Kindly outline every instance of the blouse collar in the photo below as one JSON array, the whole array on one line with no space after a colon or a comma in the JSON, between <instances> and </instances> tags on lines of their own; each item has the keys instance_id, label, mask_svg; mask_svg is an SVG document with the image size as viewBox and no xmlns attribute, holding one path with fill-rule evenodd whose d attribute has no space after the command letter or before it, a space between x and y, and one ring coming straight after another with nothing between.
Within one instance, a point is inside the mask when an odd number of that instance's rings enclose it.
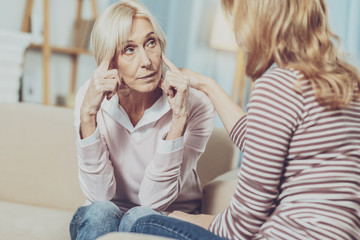
<instances>
[{"instance_id":1,"label":"blouse collar","mask_svg":"<svg viewBox=\"0 0 360 240\"><path fill-rule=\"evenodd\" d=\"M102 108L107 114L124 127L131 133L146 125L153 123L157 121L167 113L170 109L170 107L165 94L162 95L150 108L146 109L143 116L137 124L136 126L133 126L128 115L122 106L118 103L119 101L118 96L115 94L109 101L105 98L102 104Z\"/></svg>"}]
</instances>

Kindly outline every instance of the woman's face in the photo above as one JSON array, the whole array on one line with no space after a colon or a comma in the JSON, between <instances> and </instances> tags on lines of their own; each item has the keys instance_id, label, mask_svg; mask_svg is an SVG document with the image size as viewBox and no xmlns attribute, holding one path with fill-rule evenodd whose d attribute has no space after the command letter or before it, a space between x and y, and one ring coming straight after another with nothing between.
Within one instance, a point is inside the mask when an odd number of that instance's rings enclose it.
<instances>
[{"instance_id":1,"label":"woman's face","mask_svg":"<svg viewBox=\"0 0 360 240\"><path fill-rule=\"evenodd\" d=\"M129 37L123 49L119 48L116 61L117 66L120 76L126 85L131 89L140 92L150 92L156 89L160 81L162 69L161 58L161 49L159 41L154 32L153 26L147 18L137 17L133 19L132 26Z\"/></svg>"}]
</instances>

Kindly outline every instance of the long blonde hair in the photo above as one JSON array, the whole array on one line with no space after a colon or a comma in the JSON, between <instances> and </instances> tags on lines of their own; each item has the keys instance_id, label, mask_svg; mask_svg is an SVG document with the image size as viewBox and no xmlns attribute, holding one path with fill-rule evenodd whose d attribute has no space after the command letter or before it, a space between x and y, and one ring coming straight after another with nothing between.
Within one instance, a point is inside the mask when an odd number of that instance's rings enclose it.
<instances>
[{"instance_id":1,"label":"long blonde hair","mask_svg":"<svg viewBox=\"0 0 360 240\"><path fill-rule=\"evenodd\" d=\"M330 29L328 24L327 7L324 0L222 0L222 6L226 13L233 17L235 33L238 44L244 48L247 54L246 74L254 80L260 77L274 62L280 67L297 69L310 81L315 92L315 97L320 104L331 109L340 108L347 105L353 100L359 100L360 76L356 68L343 60L341 54L332 41L339 39Z\"/></svg>"}]
</instances>

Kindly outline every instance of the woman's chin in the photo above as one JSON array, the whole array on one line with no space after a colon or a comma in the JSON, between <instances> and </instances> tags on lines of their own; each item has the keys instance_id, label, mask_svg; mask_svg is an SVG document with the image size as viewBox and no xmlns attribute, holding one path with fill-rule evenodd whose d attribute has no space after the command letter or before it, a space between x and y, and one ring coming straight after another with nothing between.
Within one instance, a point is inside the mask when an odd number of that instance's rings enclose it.
<instances>
[{"instance_id":1,"label":"woman's chin","mask_svg":"<svg viewBox=\"0 0 360 240\"><path fill-rule=\"evenodd\" d=\"M143 86L139 86L134 88L129 88L133 91L141 93L150 93L156 91L156 90L158 87L158 83L154 83L154 82L150 84L144 84Z\"/></svg>"},{"instance_id":2,"label":"woman's chin","mask_svg":"<svg viewBox=\"0 0 360 240\"><path fill-rule=\"evenodd\" d=\"M160 80L155 81L157 80L149 82L145 84L144 84L143 88L143 92L152 92L156 90L159 86L159 84Z\"/></svg>"}]
</instances>

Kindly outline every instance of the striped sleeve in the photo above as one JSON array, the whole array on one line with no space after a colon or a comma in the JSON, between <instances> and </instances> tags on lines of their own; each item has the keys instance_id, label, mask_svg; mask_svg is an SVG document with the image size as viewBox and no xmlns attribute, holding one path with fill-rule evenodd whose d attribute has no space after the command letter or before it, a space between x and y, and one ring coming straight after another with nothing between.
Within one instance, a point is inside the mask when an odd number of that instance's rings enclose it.
<instances>
[{"instance_id":1,"label":"striped sleeve","mask_svg":"<svg viewBox=\"0 0 360 240\"><path fill-rule=\"evenodd\" d=\"M244 151L245 147L245 138L247 119L247 115L244 115L244 116L240 118L234 126L231 132L230 133L230 137L231 139L238 148L242 151Z\"/></svg>"},{"instance_id":2,"label":"striped sleeve","mask_svg":"<svg viewBox=\"0 0 360 240\"><path fill-rule=\"evenodd\" d=\"M256 81L251 96L248 109L248 115L242 119L243 123L238 122L232 132L232 138L238 146L244 145L245 134L246 136L246 147L241 168L238 174L238 179L237 188L228 209L216 216L209 229L216 234L229 239L249 239L257 233L267 217L269 213L274 208L275 200L279 194L278 189L285 159L288 152L289 142L293 132L296 128L298 120L301 116L302 103L302 99L300 95L294 91L294 85L296 78L291 73L284 70L278 69L267 74Z\"/></svg>"}]
</instances>

